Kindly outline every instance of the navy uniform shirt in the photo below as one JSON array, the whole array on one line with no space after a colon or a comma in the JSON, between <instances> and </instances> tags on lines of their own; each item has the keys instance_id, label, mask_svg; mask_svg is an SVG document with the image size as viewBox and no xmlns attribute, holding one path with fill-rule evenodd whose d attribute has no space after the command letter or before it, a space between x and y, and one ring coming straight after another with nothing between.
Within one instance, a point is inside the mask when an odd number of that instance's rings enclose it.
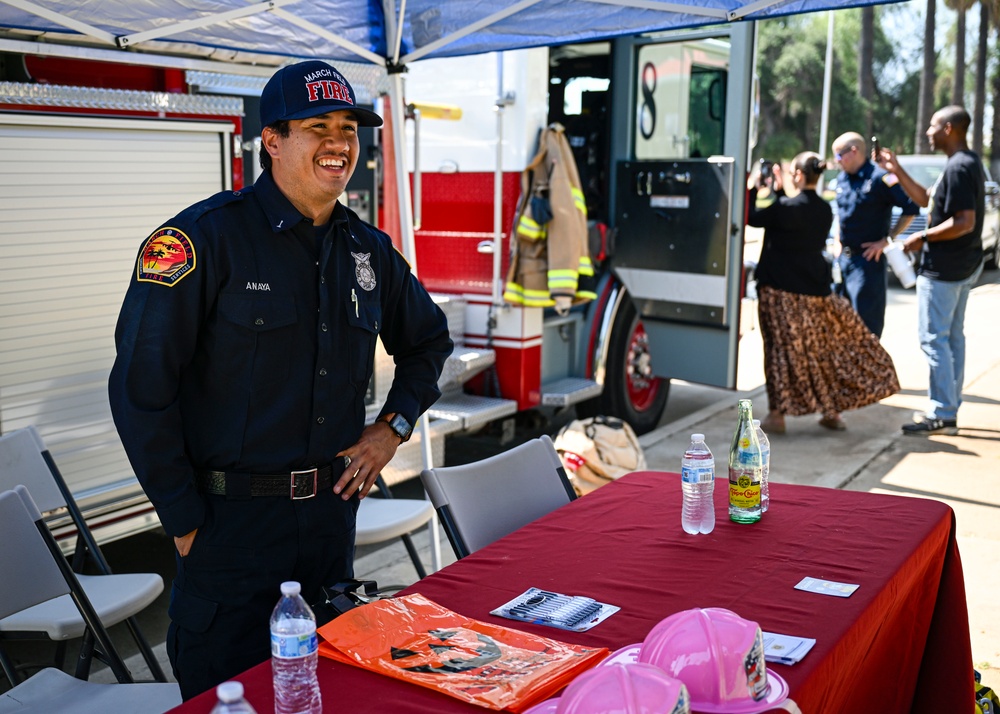
<instances>
[{"instance_id":1,"label":"navy uniform shirt","mask_svg":"<svg viewBox=\"0 0 1000 714\"><path fill-rule=\"evenodd\" d=\"M903 215L918 215L919 207L911 201L901 186L897 177L868 160L862 166L855 175L842 171L837 176L836 195L841 244L860 251L862 244L882 240L890 233L893 206L901 207Z\"/></svg>"},{"instance_id":2,"label":"navy uniform shirt","mask_svg":"<svg viewBox=\"0 0 1000 714\"><path fill-rule=\"evenodd\" d=\"M395 376L382 413L399 412L411 423L438 398L437 378L452 347L445 316L414 276L386 234L371 227L338 202L328 229L321 233L292 206L266 171L252 188L220 193L183 211L149 237L141 249L116 328L117 355L109 383L112 412L128 456L168 535L181 536L202 525L205 510L193 476L200 469L258 473L279 473L329 464L338 452L356 443L365 425L365 393L372 374L376 341L380 337L396 363Z\"/></svg>"}]
</instances>

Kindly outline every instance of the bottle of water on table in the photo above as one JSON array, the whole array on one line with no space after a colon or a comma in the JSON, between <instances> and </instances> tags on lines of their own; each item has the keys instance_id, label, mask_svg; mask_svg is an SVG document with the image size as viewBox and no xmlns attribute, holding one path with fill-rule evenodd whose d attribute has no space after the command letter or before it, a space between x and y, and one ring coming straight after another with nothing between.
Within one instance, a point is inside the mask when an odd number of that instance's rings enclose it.
<instances>
[{"instance_id":1,"label":"bottle of water on table","mask_svg":"<svg viewBox=\"0 0 1000 714\"><path fill-rule=\"evenodd\" d=\"M683 493L682 516L682 526L685 532L691 534L708 534L715 528L715 513L713 499L715 472L713 455L705 443L704 434L696 433L691 435L691 442L682 459L682 489Z\"/></svg>"},{"instance_id":2,"label":"bottle of water on table","mask_svg":"<svg viewBox=\"0 0 1000 714\"><path fill-rule=\"evenodd\" d=\"M289 581L281 584L282 597L275 607L270 620L272 663L276 714L321 714L322 710L320 691L316 672L318 656L318 645L315 616L300 594L301 588L299 582Z\"/></svg>"},{"instance_id":3,"label":"bottle of water on table","mask_svg":"<svg viewBox=\"0 0 1000 714\"><path fill-rule=\"evenodd\" d=\"M244 689L242 683L235 681L228 681L221 684L216 688L217 702L209 714L257 714L253 707L244 699Z\"/></svg>"},{"instance_id":4,"label":"bottle of water on table","mask_svg":"<svg viewBox=\"0 0 1000 714\"><path fill-rule=\"evenodd\" d=\"M761 476L761 513L767 512L769 505L769 457L770 451L769 440L760 425L760 420L754 419L752 422L760 444L762 469Z\"/></svg>"}]
</instances>

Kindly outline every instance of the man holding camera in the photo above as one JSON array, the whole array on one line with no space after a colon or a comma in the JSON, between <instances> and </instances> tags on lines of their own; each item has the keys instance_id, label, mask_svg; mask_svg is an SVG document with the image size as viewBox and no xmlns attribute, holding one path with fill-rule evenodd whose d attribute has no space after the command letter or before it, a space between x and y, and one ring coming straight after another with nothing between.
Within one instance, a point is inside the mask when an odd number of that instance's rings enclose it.
<instances>
[{"instance_id":1,"label":"man holding camera","mask_svg":"<svg viewBox=\"0 0 1000 714\"><path fill-rule=\"evenodd\" d=\"M838 259L842 277L840 292L846 296L873 334L880 337L884 326L888 275L881 254L889 242L886 236L897 237L910 223L920 210L908 197L895 175L870 161L863 136L853 131L839 136L833 143L834 157L842 169L837 177L836 198L840 234L841 252ZM902 213L890 232L893 206L901 207Z\"/></svg>"}]
</instances>

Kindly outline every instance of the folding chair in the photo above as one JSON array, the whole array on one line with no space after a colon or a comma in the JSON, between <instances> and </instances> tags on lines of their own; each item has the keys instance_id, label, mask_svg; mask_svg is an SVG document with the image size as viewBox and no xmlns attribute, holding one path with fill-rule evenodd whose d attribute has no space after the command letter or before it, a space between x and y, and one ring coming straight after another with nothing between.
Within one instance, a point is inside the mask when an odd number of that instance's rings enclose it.
<instances>
[{"instance_id":1,"label":"folding chair","mask_svg":"<svg viewBox=\"0 0 1000 714\"><path fill-rule=\"evenodd\" d=\"M412 561L419 578L426 577L426 571L409 534L424 524L429 522L433 564L438 564L440 560L438 541L437 518L434 506L429 500L395 498L381 475L375 480L381 497L367 497L361 501L356 522L356 545L368 545L378 543L400 537Z\"/></svg>"},{"instance_id":2,"label":"folding chair","mask_svg":"<svg viewBox=\"0 0 1000 714\"><path fill-rule=\"evenodd\" d=\"M63 712L85 713L128 712L132 714L160 714L182 702L177 684L135 684L92 603L59 548L26 488L18 485L14 490L0 491L0 571L5 575L0 582L0 619L64 598L70 599L120 684L97 684L76 679L56 669L48 668L0 695L0 714L16 714Z\"/></svg>"},{"instance_id":3,"label":"folding chair","mask_svg":"<svg viewBox=\"0 0 1000 714\"><path fill-rule=\"evenodd\" d=\"M422 482L436 509L457 557L462 558L524 525L575 499L576 495L549 437L545 435L497 455L465 465L427 469L421 473Z\"/></svg>"},{"instance_id":4,"label":"folding chair","mask_svg":"<svg viewBox=\"0 0 1000 714\"><path fill-rule=\"evenodd\" d=\"M77 530L77 541L71 567L108 628L124 620L155 681L166 682L166 676L140 629L134 616L154 601L163 590L163 579L156 573L113 574L54 461L34 427L28 427L0 436L0 489L11 489L19 483L26 486L44 512L66 508ZM56 656L57 664L61 667L66 641L82 637L81 656L77 664L76 676L85 680L89 675L94 638L69 598L65 597L21 612L12 613L0 620L0 644L5 639L37 639L40 633L59 643ZM89 561L97 571L97 575L85 575L81 572ZM6 673L13 683L17 682L15 673L11 671Z\"/></svg>"}]
</instances>

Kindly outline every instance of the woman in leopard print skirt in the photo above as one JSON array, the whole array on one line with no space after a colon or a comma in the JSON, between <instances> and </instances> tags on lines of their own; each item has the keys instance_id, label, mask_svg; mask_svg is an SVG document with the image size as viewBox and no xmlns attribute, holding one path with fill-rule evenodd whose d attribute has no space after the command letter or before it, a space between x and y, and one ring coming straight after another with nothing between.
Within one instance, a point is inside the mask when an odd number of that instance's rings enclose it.
<instances>
[{"instance_id":1,"label":"woman in leopard print skirt","mask_svg":"<svg viewBox=\"0 0 1000 714\"><path fill-rule=\"evenodd\" d=\"M758 308L765 355L764 364L769 412L761 427L768 433L785 433L785 415L821 414L820 425L833 431L847 428L839 413L871 404L898 392L899 382L891 359L845 298L831 293L831 268L822 254L832 221L831 207L816 193L816 186L827 164L814 152L804 152L794 158L790 176L799 193L791 198L783 193L781 171L774 172L772 189L778 198L766 208L756 208L756 190L764 184L758 175L749 181L750 225L765 228L761 257L756 272L759 304Z\"/></svg>"}]
</instances>

